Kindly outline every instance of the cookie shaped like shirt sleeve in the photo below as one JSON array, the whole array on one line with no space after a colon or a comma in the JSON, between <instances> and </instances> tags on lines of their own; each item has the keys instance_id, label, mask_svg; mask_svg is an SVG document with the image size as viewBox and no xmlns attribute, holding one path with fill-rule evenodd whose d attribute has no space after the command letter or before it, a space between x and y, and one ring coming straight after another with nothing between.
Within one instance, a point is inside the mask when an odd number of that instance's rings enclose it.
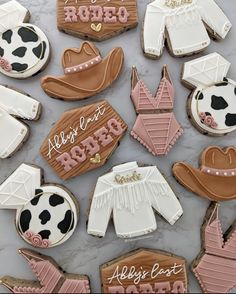
<instances>
[{"instance_id":1,"label":"cookie shaped like shirt sleeve","mask_svg":"<svg viewBox=\"0 0 236 294\"><path fill-rule=\"evenodd\" d=\"M152 203L152 207L161 215L172 225L182 216L183 212L183 210L176 196L165 179L156 167L153 167L151 171L147 181L152 184L152 191L150 191L150 202Z\"/></svg>"},{"instance_id":2,"label":"cookie shaped like shirt sleeve","mask_svg":"<svg viewBox=\"0 0 236 294\"><path fill-rule=\"evenodd\" d=\"M143 45L144 53L156 56L156 57L160 57L162 54L164 46L165 36L165 14L160 7L157 7L157 1L153 1L155 2L150 3L147 7L144 23L143 34Z\"/></svg>"},{"instance_id":3,"label":"cookie shaped like shirt sleeve","mask_svg":"<svg viewBox=\"0 0 236 294\"><path fill-rule=\"evenodd\" d=\"M231 22L229 20L220 7L216 4L214 0L198 0L198 6L202 19L207 25L210 29L214 31L220 38L224 39L230 30L232 26Z\"/></svg>"},{"instance_id":4,"label":"cookie shaped like shirt sleeve","mask_svg":"<svg viewBox=\"0 0 236 294\"><path fill-rule=\"evenodd\" d=\"M87 230L88 234L100 237L106 236L105 235L109 221L111 216L113 199L113 189L110 185L106 180L104 176L98 179L98 181L95 190L90 210L89 218L88 223L88 228Z\"/></svg>"}]
</instances>

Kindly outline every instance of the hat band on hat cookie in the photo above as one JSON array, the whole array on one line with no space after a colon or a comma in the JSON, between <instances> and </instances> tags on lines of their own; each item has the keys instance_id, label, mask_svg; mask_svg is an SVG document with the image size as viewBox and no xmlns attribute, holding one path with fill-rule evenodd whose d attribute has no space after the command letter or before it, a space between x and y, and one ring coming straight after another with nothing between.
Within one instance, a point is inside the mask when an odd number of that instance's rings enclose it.
<instances>
[{"instance_id":1,"label":"hat band on hat cookie","mask_svg":"<svg viewBox=\"0 0 236 294\"><path fill-rule=\"evenodd\" d=\"M102 59L100 55L96 56L96 57L91 59L86 62L82 63L78 65L76 65L72 67L65 68L65 74L71 74L83 71L84 70L88 69L101 62Z\"/></svg>"},{"instance_id":2,"label":"hat band on hat cookie","mask_svg":"<svg viewBox=\"0 0 236 294\"><path fill-rule=\"evenodd\" d=\"M211 168L204 166L202 166L201 169L202 172L207 174L216 175L214 176L229 177L236 176L236 169L217 169Z\"/></svg>"}]
</instances>

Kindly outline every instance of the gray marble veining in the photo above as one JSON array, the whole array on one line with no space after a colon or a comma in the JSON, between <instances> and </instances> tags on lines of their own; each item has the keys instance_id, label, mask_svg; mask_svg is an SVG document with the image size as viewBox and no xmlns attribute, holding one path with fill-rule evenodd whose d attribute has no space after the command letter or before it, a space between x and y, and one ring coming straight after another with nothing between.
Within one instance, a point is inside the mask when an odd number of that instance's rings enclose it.
<instances>
[{"instance_id":1,"label":"gray marble veining","mask_svg":"<svg viewBox=\"0 0 236 294\"><path fill-rule=\"evenodd\" d=\"M121 46L125 53L125 65L121 76L111 87L102 93L85 101L69 103L51 99L43 91L40 86L40 78L47 74L62 74L61 61L61 56L64 49L68 47L79 47L82 40L69 36L58 31L56 25L56 0L20 0L32 13L31 21L43 29L51 42L52 48L51 62L43 73L36 77L22 81L12 80L1 75L0 82L17 87L28 92L40 101L44 106L42 118L39 122L30 123L31 133L30 139L15 156L0 163L0 181L2 181L23 162L34 163L44 168L46 181L61 183L67 186L79 199L81 210L79 225L72 238L63 245L43 252L54 257L65 270L72 273L80 273L90 275L93 292L100 292L99 265L139 247L145 247L166 250L185 257L190 263L200 251L200 228L209 202L190 193L177 184L172 176L171 167L175 161L185 160L197 166L198 156L202 149L210 145L216 145L224 146L236 144L235 133L221 138L214 138L203 136L192 127L186 115L186 101L189 91L181 85L180 80L181 67L184 62L193 58L177 59L170 56L166 50L162 58L158 61L150 60L143 56L140 44L140 33L146 5L148 1L138 0L140 20L140 27L108 40L97 44L103 56L114 46ZM169 65L170 70L176 89L175 112L185 131L184 135L167 157L155 158L127 134L109 162L102 168L65 182L60 181L39 154L39 149L51 126L55 123L62 112L66 110L106 98L126 121L130 129L134 123L136 115L129 97L130 93L130 77L132 65L136 65L140 74L145 80L150 89L154 92L159 82L162 67L165 63ZM86 230L87 210L94 186L98 177L114 165L133 160L148 164L156 164L164 174L180 199L184 212L183 217L172 227L157 216L158 228L150 237L129 242L117 238L111 223L104 239L97 239L87 235ZM15 231L14 222L14 211L0 211L0 276L7 275L30 279L34 277L24 260L17 254L17 249L26 246ZM236 5L235 0L217 0L233 23L233 28L226 40L222 42L212 42L210 47L204 53L218 52L227 58L232 64L229 75L232 78L236 79ZM225 229L231 224L235 217L236 201L222 204L221 215ZM189 271L190 293L196 293L200 290L197 281ZM0 286L0 292L4 293L5 289ZM6 1L0 0L1 5Z\"/></svg>"}]
</instances>

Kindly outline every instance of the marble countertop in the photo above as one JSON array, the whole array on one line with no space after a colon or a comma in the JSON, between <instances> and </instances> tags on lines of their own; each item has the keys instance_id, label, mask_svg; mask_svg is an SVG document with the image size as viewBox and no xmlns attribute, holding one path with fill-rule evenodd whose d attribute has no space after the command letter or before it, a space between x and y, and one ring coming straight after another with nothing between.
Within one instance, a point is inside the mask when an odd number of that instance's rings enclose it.
<instances>
[{"instance_id":1,"label":"marble countertop","mask_svg":"<svg viewBox=\"0 0 236 294\"><path fill-rule=\"evenodd\" d=\"M56 25L56 0L18 0L32 12L31 22L42 28L47 35L52 45L52 52L51 61L45 71L38 76L27 80L19 81L0 76L1 82L24 90L40 101L43 105L43 114L40 121L30 123L31 133L30 139L14 157L0 162L0 182L9 176L22 162L37 164L44 169L46 182L55 182L63 184L69 188L79 199L81 210L79 225L71 239L63 245L43 252L53 257L67 272L85 274L90 275L92 292L100 292L100 285L99 266L104 263L137 248L144 247L165 250L185 257L190 264L200 250L200 228L209 202L183 189L173 178L171 168L174 162L185 160L197 166L199 153L209 145L227 146L236 144L235 132L222 138L214 138L203 136L193 128L186 115L186 101L189 91L180 84L181 67L184 62L193 58L177 59L170 56L166 49L162 58L158 61L150 60L143 56L140 44L140 33L147 0L138 0L140 23L139 27L109 40L97 44L103 56L115 46L121 46L125 53L125 63L123 71L120 77L111 87L100 94L85 101L69 103L51 99L44 93L40 86L40 78L47 74L58 74L62 73L61 62L61 56L64 49L70 47L79 47L83 40L58 32ZM159 82L163 64L168 64L176 89L175 112L185 131L184 135L167 157L155 158L127 134L110 160L104 167L68 181L61 181L42 158L39 153L39 148L52 126L57 120L62 112L73 107L77 107L106 98L127 122L129 129L133 126L136 116L133 106L130 100L130 78L132 65L136 65L140 74L145 80L150 89L154 92ZM156 164L166 177L179 198L184 210L183 217L172 227L157 215L158 229L152 235L138 240L124 241L116 237L112 223L110 224L105 238L99 239L89 236L86 232L87 211L94 186L98 177L115 165L132 160L137 160L141 163L150 164ZM27 246L16 233L14 222L15 211L0 211L0 276L7 275L29 279L34 279L33 275L25 262L17 252L19 248ZM236 5L235 0L216 0L226 13L234 27L224 42L212 42L211 46L204 53L218 52L228 59L232 64L229 75L236 80ZM236 202L222 203L221 215L224 229L228 228L235 218ZM199 293L200 289L196 280L189 270L189 288L191 293ZM5 288L0 287L0 293L5 293ZM6 1L0 0L1 5Z\"/></svg>"}]
</instances>

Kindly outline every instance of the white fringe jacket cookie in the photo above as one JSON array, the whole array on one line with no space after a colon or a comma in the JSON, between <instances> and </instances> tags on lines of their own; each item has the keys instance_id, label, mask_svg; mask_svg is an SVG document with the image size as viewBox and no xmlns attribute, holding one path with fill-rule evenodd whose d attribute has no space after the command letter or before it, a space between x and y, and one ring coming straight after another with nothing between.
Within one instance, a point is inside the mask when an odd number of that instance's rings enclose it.
<instances>
[{"instance_id":1,"label":"white fringe jacket cookie","mask_svg":"<svg viewBox=\"0 0 236 294\"><path fill-rule=\"evenodd\" d=\"M72 194L64 187L59 185L47 184L42 185L42 171L39 167L23 164L16 169L14 173L7 178L0 186L0 209L16 210L16 218L15 220L16 228L20 236L29 244L35 247L44 248L54 247L63 243L71 237L77 225L79 211L79 207L78 203Z\"/></svg>"},{"instance_id":2,"label":"white fringe jacket cookie","mask_svg":"<svg viewBox=\"0 0 236 294\"><path fill-rule=\"evenodd\" d=\"M88 225L88 234L104 237L112 212L113 212L113 220L115 227L117 236L123 238L130 238L144 235L156 230L157 226L153 208L160 214L172 225L179 219L183 212L181 205L165 179L155 166L139 167L136 162L130 162L113 168L111 172L99 178L95 190L90 210Z\"/></svg>"},{"instance_id":3,"label":"white fringe jacket cookie","mask_svg":"<svg viewBox=\"0 0 236 294\"><path fill-rule=\"evenodd\" d=\"M50 55L50 47L49 42L45 34L36 26L32 24L27 24L30 18L30 14L28 10L16 1L12 0L4 4L0 5L0 72L10 77L22 79L30 77L41 71L47 65Z\"/></svg>"},{"instance_id":4,"label":"white fringe jacket cookie","mask_svg":"<svg viewBox=\"0 0 236 294\"><path fill-rule=\"evenodd\" d=\"M231 28L231 23L223 12L215 2L214 0L155 0L147 6L146 14L144 22L143 39L143 45L144 53L149 56L154 58L158 58L162 55L165 39L167 39L169 49L174 56L179 56L188 55L205 49L210 43L210 38L207 32L207 29L213 37L219 39L224 39Z\"/></svg>"},{"instance_id":5,"label":"white fringe jacket cookie","mask_svg":"<svg viewBox=\"0 0 236 294\"><path fill-rule=\"evenodd\" d=\"M14 154L22 145L27 139L29 135L29 130L27 126L15 118L17 118L28 120L37 120L40 118L41 110L41 104L36 100L31 98L28 94L24 94L7 87L7 86L0 85L0 137L2 138L0 141L0 158L3 159L7 158Z\"/></svg>"},{"instance_id":6,"label":"white fringe jacket cookie","mask_svg":"<svg viewBox=\"0 0 236 294\"><path fill-rule=\"evenodd\" d=\"M230 63L220 55L216 53L213 53L186 63L184 65L182 80L187 86L193 89L192 93L189 98L187 107L189 116L194 126L200 131L205 134L212 135L214 136L227 134L236 130L236 82L230 79L226 78L228 71L230 67Z\"/></svg>"}]
</instances>

